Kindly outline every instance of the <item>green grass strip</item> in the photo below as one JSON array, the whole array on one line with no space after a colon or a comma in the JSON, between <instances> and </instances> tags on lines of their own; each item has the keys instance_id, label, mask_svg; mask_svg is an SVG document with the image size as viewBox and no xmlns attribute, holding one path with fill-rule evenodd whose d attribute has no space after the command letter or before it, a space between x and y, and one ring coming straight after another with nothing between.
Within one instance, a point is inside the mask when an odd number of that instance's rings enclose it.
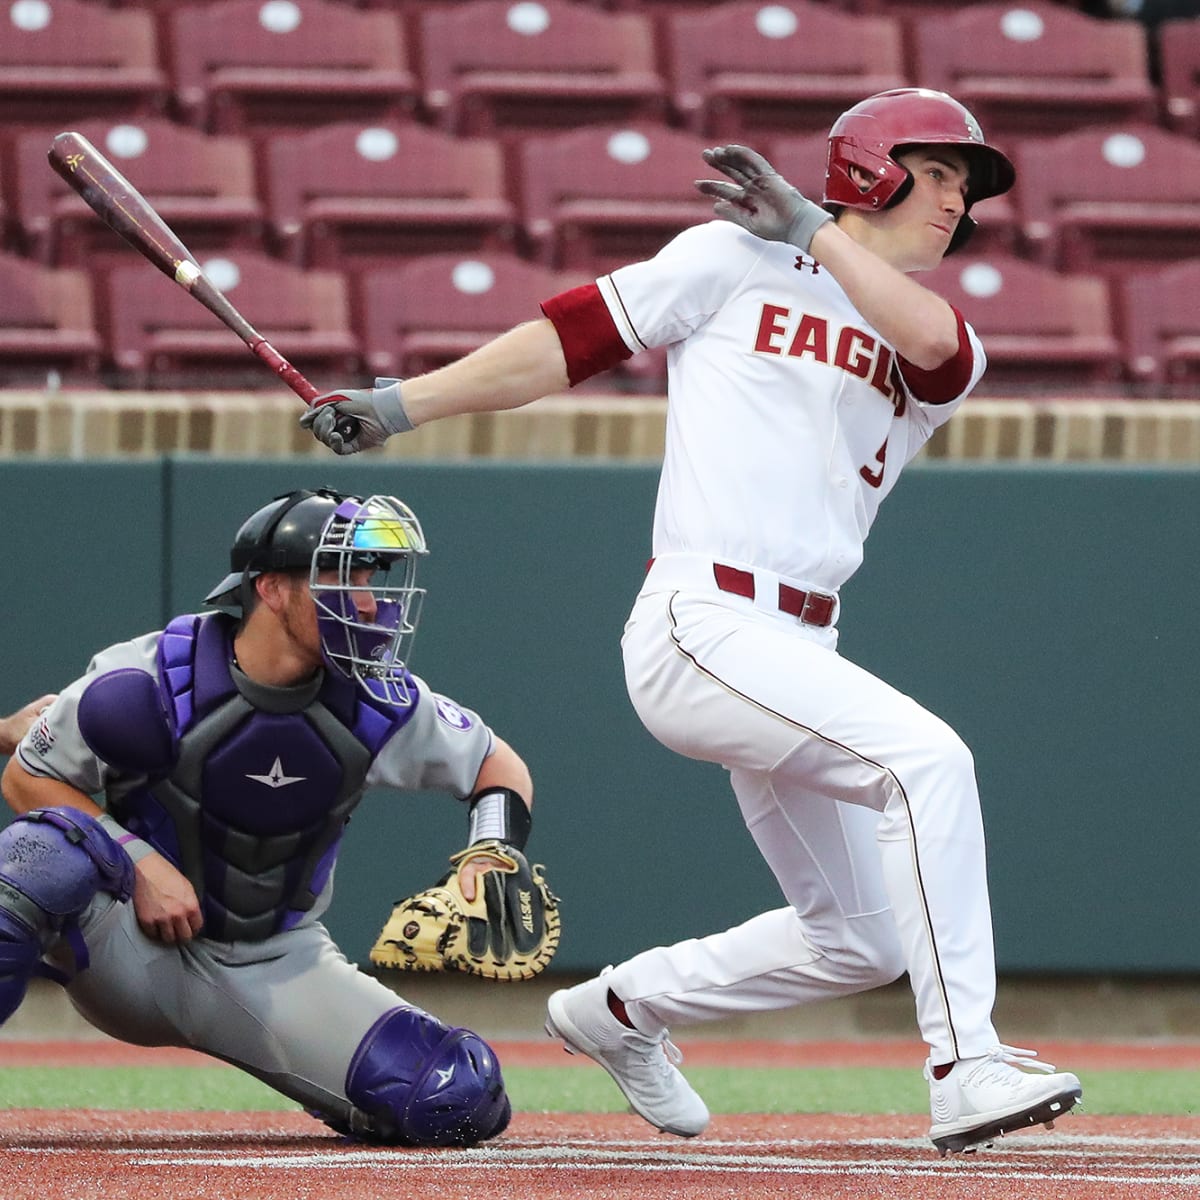
<instances>
[{"instance_id":1,"label":"green grass strip","mask_svg":"<svg viewBox=\"0 0 1200 1200\"><path fill-rule=\"evenodd\" d=\"M0 1108L17 1108L197 1111L269 1111L299 1109L299 1106L253 1077L229 1067L144 1067L21 1067L0 1069Z\"/></svg>"},{"instance_id":2,"label":"green grass strip","mask_svg":"<svg viewBox=\"0 0 1200 1200\"><path fill-rule=\"evenodd\" d=\"M0 1069L0 1108L219 1111L292 1111L300 1107L251 1077L228 1067L150 1067L24 1067ZM928 1091L919 1071L894 1068L732 1068L696 1067L686 1073L714 1113L776 1113L921 1114L927 1111ZM1090 1114L1171 1115L1200 1113L1200 1076L1191 1071L1107 1071L1085 1073L1085 1111ZM538 1067L506 1068L504 1076L517 1111L580 1112L619 1112L627 1109L623 1098L604 1071Z\"/></svg>"}]
</instances>

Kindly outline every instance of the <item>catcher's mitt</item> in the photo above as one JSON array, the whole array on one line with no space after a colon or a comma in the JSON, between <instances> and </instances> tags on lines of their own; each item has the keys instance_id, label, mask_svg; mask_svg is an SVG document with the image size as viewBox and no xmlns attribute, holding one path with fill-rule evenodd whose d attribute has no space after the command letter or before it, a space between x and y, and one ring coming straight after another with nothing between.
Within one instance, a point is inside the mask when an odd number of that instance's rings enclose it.
<instances>
[{"instance_id":1,"label":"catcher's mitt","mask_svg":"<svg viewBox=\"0 0 1200 1200\"><path fill-rule=\"evenodd\" d=\"M370 952L371 962L380 967L414 971L460 971L496 980L514 981L532 978L546 967L557 949L560 935L558 900L546 885L542 865L530 866L522 852L495 840L476 843L451 858L452 870L434 886L398 902ZM483 855L499 859L505 866L493 868L477 879L476 900L467 902L459 885L459 872L466 862Z\"/></svg>"}]
</instances>

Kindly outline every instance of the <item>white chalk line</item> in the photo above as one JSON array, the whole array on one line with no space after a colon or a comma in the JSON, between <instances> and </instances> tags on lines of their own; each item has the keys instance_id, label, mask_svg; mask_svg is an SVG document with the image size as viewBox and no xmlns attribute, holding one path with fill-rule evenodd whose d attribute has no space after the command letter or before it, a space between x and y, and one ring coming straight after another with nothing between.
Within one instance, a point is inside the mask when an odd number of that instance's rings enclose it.
<instances>
[{"instance_id":1,"label":"white chalk line","mask_svg":"<svg viewBox=\"0 0 1200 1200\"><path fill-rule=\"evenodd\" d=\"M332 1151L296 1149L253 1153L182 1151L177 1148L105 1148L99 1152L123 1158L127 1167L201 1167L209 1169L341 1171L377 1168L418 1174L431 1168L460 1172L500 1168L522 1173L547 1170L612 1171L647 1174L669 1170L678 1172L737 1174L770 1172L784 1175L933 1178L967 1175L974 1179L1191 1186L1200 1185L1200 1139L1063 1136L1029 1136L1004 1143L1003 1161L980 1154L923 1162L885 1154L866 1162L848 1155L855 1145L879 1151L928 1148L928 1143L917 1139L863 1139L848 1143L809 1140L755 1141L712 1140L693 1150L665 1149L660 1141L606 1141L599 1139L566 1147L550 1140L456 1150L357 1148ZM1081 1151L1100 1152L1094 1164L1074 1163L1069 1171L1049 1169L1035 1160ZM9 1153L34 1155L74 1153L71 1147L13 1147ZM778 1153L782 1145L801 1151L819 1146L834 1149L834 1157ZM751 1146L770 1146L774 1152L761 1154L738 1153ZM1129 1149L1160 1152L1129 1155Z\"/></svg>"}]
</instances>

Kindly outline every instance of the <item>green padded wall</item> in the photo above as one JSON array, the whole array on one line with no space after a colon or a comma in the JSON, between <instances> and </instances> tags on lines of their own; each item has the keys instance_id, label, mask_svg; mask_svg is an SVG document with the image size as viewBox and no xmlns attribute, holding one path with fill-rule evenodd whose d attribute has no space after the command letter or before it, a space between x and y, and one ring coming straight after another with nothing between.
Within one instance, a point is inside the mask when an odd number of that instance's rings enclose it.
<instances>
[{"instance_id":1,"label":"green padded wall","mask_svg":"<svg viewBox=\"0 0 1200 1200\"><path fill-rule=\"evenodd\" d=\"M436 687L477 710L530 761L538 790L532 856L544 861L564 905L561 969L593 969L655 943L714 931L780 903L774 884L741 825L723 771L671 755L642 730L625 697L618 644L645 563L657 471L644 466L569 465L219 462L197 458L150 464L8 464L0 474L0 492L18 529L7 566L0 709L63 683L105 642L156 627L171 613L193 609L225 569L229 543L242 517L282 490L326 483L350 490L395 492L415 506L433 549L422 576L430 591L411 665ZM1200 470L951 466L917 465L888 501L868 543L866 564L844 592L841 650L949 720L975 750L987 826L999 966L1006 971L1183 973L1200 971L1200 948L1191 924L1192 879L1200 841L1194 816L1200 761L1194 682L1200 644L1193 608L1199 553ZM351 958L362 959L393 898L433 881L464 837L465 815L452 798L371 793L347 833L329 925Z\"/></svg>"}]
</instances>

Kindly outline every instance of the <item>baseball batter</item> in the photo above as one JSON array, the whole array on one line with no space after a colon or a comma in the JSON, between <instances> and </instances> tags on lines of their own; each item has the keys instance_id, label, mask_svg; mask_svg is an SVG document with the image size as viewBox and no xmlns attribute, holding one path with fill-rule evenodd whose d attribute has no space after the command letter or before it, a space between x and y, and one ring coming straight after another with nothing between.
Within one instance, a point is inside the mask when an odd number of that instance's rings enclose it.
<instances>
[{"instance_id":1,"label":"baseball batter","mask_svg":"<svg viewBox=\"0 0 1200 1200\"><path fill-rule=\"evenodd\" d=\"M653 556L622 641L628 692L645 726L669 748L726 767L748 829L780 884L787 905L722 933L645 952L549 1000L547 1031L608 1069L637 1112L661 1129L688 1137L706 1128L708 1109L674 1065L669 1027L855 993L909 974L928 1060L933 1142L945 1154L1063 1114L1082 1095L1079 1081L1001 1043L992 1023L995 973L983 830L971 753L949 725L836 651L840 587L858 568L871 522L904 466L973 389L986 367L979 339L960 313L912 278L961 246L974 228L970 206L1013 185L1014 170L961 105L944 93L905 88L872 96L841 115L831 131L823 208L785 183L757 153L735 145L704 152L725 178L698 182L721 220L687 230L655 256L546 301L542 319L516 328L469 357L420 378L331 395L303 419L337 453L352 452L451 413L509 408L576 383L646 347L666 346L669 358L666 448L653 525ZM348 443L334 431L335 412L359 418L360 434Z\"/></svg>"},{"instance_id":2,"label":"baseball batter","mask_svg":"<svg viewBox=\"0 0 1200 1200\"><path fill-rule=\"evenodd\" d=\"M319 920L331 898L335 859L347 820L367 786L436 790L471 799L471 831L521 845L529 829L530 778L522 759L472 712L435 693L403 664L422 596L414 575L425 541L413 512L393 497L355 498L324 490L277 497L244 522L232 546L230 571L206 601L225 610L177 617L163 630L109 647L35 719L3 773L3 794L19 817L0 833L0 1023L16 1010L35 972L64 981L75 1008L102 1031L133 1044L189 1046L242 1067L342 1131L369 1140L415 1145L472 1144L505 1129L511 1111L496 1056L477 1034L447 1026L347 963ZM473 895L489 865L485 853L462 888Z\"/></svg>"}]
</instances>

